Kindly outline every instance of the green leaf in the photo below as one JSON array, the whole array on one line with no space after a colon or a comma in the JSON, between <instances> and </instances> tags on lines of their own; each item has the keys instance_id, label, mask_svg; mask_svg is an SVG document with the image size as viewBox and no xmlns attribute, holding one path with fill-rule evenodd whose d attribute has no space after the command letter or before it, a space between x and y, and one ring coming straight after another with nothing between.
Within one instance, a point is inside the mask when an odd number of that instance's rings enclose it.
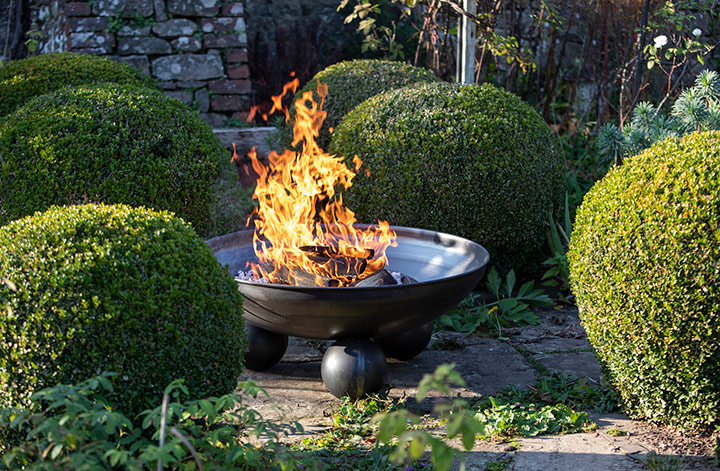
<instances>
[{"instance_id":1,"label":"green leaf","mask_svg":"<svg viewBox=\"0 0 720 471\"><path fill-rule=\"evenodd\" d=\"M493 266L488 274L488 279L486 285L490 292L493 293L496 299L500 299L500 293L501 281L497 272Z\"/></svg>"},{"instance_id":2,"label":"green leaf","mask_svg":"<svg viewBox=\"0 0 720 471\"><path fill-rule=\"evenodd\" d=\"M456 455L456 451L441 440L434 437L431 437L430 441L432 453L431 460L434 466L437 471L448 471L452 465L453 462Z\"/></svg>"},{"instance_id":3,"label":"green leaf","mask_svg":"<svg viewBox=\"0 0 720 471\"><path fill-rule=\"evenodd\" d=\"M428 444L428 440L426 435L423 433L415 435L415 436L410 443L409 448L410 456L414 459L418 459L422 457Z\"/></svg>"},{"instance_id":4,"label":"green leaf","mask_svg":"<svg viewBox=\"0 0 720 471\"><path fill-rule=\"evenodd\" d=\"M506 277L506 288L507 296L512 296L512 291L513 291L516 280L515 274L513 269L511 269L508 273Z\"/></svg>"}]
</instances>

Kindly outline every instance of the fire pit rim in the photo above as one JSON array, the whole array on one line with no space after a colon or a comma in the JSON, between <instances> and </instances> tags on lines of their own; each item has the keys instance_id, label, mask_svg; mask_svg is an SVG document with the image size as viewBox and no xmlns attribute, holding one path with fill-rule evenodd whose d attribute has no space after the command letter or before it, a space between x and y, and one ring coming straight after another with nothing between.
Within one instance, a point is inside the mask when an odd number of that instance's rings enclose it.
<instances>
[{"instance_id":1,"label":"fire pit rim","mask_svg":"<svg viewBox=\"0 0 720 471\"><path fill-rule=\"evenodd\" d=\"M235 279L236 283L251 286L261 286L284 290L296 290L300 289L305 292L344 291L355 291L359 292L368 291L397 289L411 286L424 285L431 285L437 283L441 283L461 277L465 277L478 271L485 270L490 259L489 253L485 247L472 240L444 232L425 229L392 225L391 229L406 233L410 232L423 233L427 235L439 236L457 240L463 243L469 243L473 245L482 252L484 260L478 267L471 270L454 275L444 277L425 281L419 281L413 284L395 285L367 286L351 286L329 287L294 285L288 285L276 283L264 283ZM242 233L252 234L254 229L245 229L243 230L214 237L205 241L214 251L213 242L222 240L226 238L231 239ZM354 224L354 227L362 229L377 227L377 224Z\"/></svg>"}]
</instances>

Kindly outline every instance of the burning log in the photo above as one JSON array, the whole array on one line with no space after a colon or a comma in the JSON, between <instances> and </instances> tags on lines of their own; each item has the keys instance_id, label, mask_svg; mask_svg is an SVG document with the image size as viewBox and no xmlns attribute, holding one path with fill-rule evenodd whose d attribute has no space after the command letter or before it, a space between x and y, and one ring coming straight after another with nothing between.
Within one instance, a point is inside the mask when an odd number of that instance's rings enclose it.
<instances>
[{"instance_id":1,"label":"burning log","mask_svg":"<svg viewBox=\"0 0 720 471\"><path fill-rule=\"evenodd\" d=\"M353 279L361 276L366 269L368 262L374 255L373 249L359 249L347 250L353 254L351 255L340 253L339 248L321 245L317 246L304 246L300 248L310 260L322 267L322 269L332 277L339 278L348 278Z\"/></svg>"},{"instance_id":2,"label":"burning log","mask_svg":"<svg viewBox=\"0 0 720 471\"><path fill-rule=\"evenodd\" d=\"M385 269L382 269L365 278L353 282L348 286L363 287L392 286L392 285L409 284L417 283L418 281L404 274L396 272L391 272Z\"/></svg>"}]
</instances>

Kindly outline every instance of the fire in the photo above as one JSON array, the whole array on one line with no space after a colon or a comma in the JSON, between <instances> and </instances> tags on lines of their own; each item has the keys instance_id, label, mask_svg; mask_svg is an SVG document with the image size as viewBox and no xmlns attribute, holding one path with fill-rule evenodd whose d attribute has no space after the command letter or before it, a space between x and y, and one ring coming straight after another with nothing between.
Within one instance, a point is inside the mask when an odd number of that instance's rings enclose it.
<instances>
[{"instance_id":1,"label":"fire","mask_svg":"<svg viewBox=\"0 0 720 471\"><path fill-rule=\"evenodd\" d=\"M379 221L377 226L366 229L355 228L355 213L343 205L342 190L349 188L362 162L356 155L353 160L354 171L345 165L342 157L330 155L318 146L315 140L326 114L322 109L327 92L327 85L318 83L319 104L315 102L311 91L305 92L300 100L295 102L296 116L293 126L293 149L300 145L300 152L286 149L281 153L271 152L267 168L258 160L254 148L250 155L254 170L259 175L253 198L257 200L257 206L250 218L255 224L254 247L261 264L251 264L256 277L265 277L274 283L307 284L307 276L314 277L316 286L346 286L355 280L364 278L384 267L387 263L386 248L396 245L396 235L386 221ZM273 97L273 111L282 110L288 122L291 116L282 105L282 98L287 93L296 91L299 83L296 79L286 85L281 95Z\"/></svg>"}]
</instances>

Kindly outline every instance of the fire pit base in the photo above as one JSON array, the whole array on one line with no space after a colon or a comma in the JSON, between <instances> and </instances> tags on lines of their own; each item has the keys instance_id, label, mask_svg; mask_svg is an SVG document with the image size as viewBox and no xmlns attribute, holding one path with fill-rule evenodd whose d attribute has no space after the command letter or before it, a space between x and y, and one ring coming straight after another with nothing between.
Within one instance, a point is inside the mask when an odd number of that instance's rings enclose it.
<instances>
[{"instance_id":1,"label":"fire pit base","mask_svg":"<svg viewBox=\"0 0 720 471\"><path fill-rule=\"evenodd\" d=\"M427 346L431 338L433 330L433 322L429 322L417 328L389 336L379 337L373 339L381 348L387 357L403 361L407 361L413 358L422 352Z\"/></svg>"},{"instance_id":2,"label":"fire pit base","mask_svg":"<svg viewBox=\"0 0 720 471\"><path fill-rule=\"evenodd\" d=\"M355 339L351 340L340 340L331 345L324 354L321 366L321 376L326 387L333 395L339 398L347 395L351 400L355 400L369 393L379 391L383 386L387 372L387 365L385 356L381 348L370 339Z\"/></svg>"},{"instance_id":3,"label":"fire pit base","mask_svg":"<svg viewBox=\"0 0 720 471\"><path fill-rule=\"evenodd\" d=\"M246 322L246 327L248 335L248 350L244 358L244 363L247 369L258 372L263 371L273 366L281 360L287 349L288 343L288 336L263 329Z\"/></svg>"}]
</instances>

